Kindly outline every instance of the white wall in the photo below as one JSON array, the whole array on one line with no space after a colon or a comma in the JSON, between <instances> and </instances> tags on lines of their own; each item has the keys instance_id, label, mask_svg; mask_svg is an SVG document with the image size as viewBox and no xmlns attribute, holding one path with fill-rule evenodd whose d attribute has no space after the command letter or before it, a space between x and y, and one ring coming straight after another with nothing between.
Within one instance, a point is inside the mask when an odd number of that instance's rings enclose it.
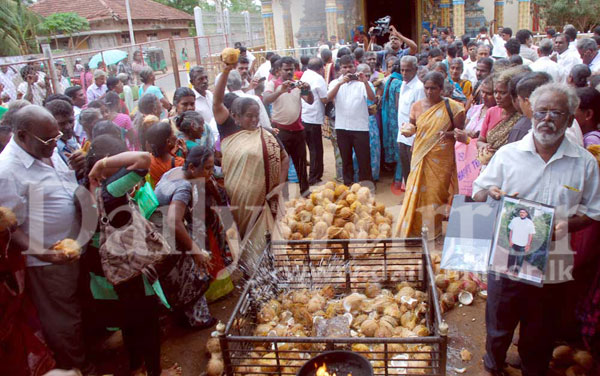
<instances>
[{"instance_id":1,"label":"white wall","mask_svg":"<svg viewBox=\"0 0 600 376\"><path fill-rule=\"evenodd\" d=\"M518 0L505 0L504 11L504 25L500 25L498 26L510 27L513 31L513 36L518 29ZM484 14L488 22L494 18L494 0L480 0L480 4L484 9Z\"/></svg>"}]
</instances>

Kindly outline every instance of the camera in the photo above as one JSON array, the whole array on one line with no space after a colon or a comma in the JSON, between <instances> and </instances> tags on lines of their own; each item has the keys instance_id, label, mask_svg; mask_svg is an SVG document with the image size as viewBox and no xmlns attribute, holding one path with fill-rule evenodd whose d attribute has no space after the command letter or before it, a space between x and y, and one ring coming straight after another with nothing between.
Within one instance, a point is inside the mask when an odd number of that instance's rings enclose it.
<instances>
[{"instance_id":1,"label":"camera","mask_svg":"<svg viewBox=\"0 0 600 376\"><path fill-rule=\"evenodd\" d=\"M371 30L370 35L377 36L382 36L389 33L389 28L391 20L391 16L387 16L383 17L375 21L375 27Z\"/></svg>"},{"instance_id":2,"label":"camera","mask_svg":"<svg viewBox=\"0 0 600 376\"><path fill-rule=\"evenodd\" d=\"M356 80L358 80L358 75L356 74L349 74L348 76L351 81Z\"/></svg>"},{"instance_id":3,"label":"camera","mask_svg":"<svg viewBox=\"0 0 600 376\"><path fill-rule=\"evenodd\" d=\"M290 89L299 88L303 85L303 82L301 81L297 81L293 82L290 86Z\"/></svg>"}]
</instances>

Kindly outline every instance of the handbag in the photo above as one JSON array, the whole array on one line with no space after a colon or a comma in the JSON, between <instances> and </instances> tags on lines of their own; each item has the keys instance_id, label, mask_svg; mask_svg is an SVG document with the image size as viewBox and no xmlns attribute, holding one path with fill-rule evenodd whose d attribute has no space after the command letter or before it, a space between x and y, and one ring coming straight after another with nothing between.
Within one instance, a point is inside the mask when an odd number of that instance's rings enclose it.
<instances>
[{"instance_id":1,"label":"handbag","mask_svg":"<svg viewBox=\"0 0 600 376\"><path fill-rule=\"evenodd\" d=\"M174 252L172 248L162 234L157 231L155 226L142 215L129 198L131 217L129 224L118 228L111 225L104 206L101 189L96 189L96 199L100 216L100 243L99 252L102 268L105 276L114 286L127 281L141 274L145 275L151 283L155 282L158 278L156 266Z\"/></svg>"}]
</instances>

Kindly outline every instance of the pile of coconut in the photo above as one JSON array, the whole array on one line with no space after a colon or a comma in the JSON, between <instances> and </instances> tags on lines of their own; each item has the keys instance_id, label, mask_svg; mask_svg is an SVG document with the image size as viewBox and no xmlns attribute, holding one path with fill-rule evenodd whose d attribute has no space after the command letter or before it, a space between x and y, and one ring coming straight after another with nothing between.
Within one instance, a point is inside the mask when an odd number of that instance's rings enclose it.
<instances>
[{"instance_id":1,"label":"pile of coconut","mask_svg":"<svg viewBox=\"0 0 600 376\"><path fill-rule=\"evenodd\" d=\"M317 290L301 290L287 291L263 304L258 311L257 324L253 332L254 336L273 337L314 337L399 338L430 336L430 333L426 325L426 314L428 309L426 293L417 290L414 284L402 282L393 289L385 289L375 283L367 284L363 290L346 295L336 294L333 286L329 285ZM288 359L280 361L282 366L278 368L273 350L269 345L256 346L248 356L252 365L235 370L250 375L276 371L295 373L294 367L302 366L310 357L306 350L326 351L324 344L297 343L278 343L278 350L297 350L285 354ZM428 367L432 348L422 344L397 344L388 344L388 355L392 362L405 362L410 367ZM374 367L385 367L384 358L384 345L356 343L350 346L353 351L361 352L371 360ZM410 371L418 374L427 371L417 369ZM409 355L403 352L418 352Z\"/></svg>"},{"instance_id":2,"label":"pile of coconut","mask_svg":"<svg viewBox=\"0 0 600 376\"><path fill-rule=\"evenodd\" d=\"M486 291L480 291L481 281L472 273L455 271L441 270L435 277L435 282L442 310L442 312L446 312L452 309L459 303L465 305L469 305L473 302L474 298L478 295L485 299L486 297Z\"/></svg>"},{"instance_id":3,"label":"pile of coconut","mask_svg":"<svg viewBox=\"0 0 600 376\"><path fill-rule=\"evenodd\" d=\"M593 370L594 366L594 360L591 354L587 351L574 348L567 345L559 345L553 351L553 358L550 365L551 370L549 374L552 375L577 376L589 376L596 375Z\"/></svg>"}]
</instances>

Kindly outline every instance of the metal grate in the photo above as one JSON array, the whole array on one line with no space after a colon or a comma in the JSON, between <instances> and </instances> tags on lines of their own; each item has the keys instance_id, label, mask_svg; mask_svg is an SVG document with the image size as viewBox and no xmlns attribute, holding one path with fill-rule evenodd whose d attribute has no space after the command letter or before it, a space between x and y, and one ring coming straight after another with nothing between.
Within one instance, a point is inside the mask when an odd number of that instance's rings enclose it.
<instances>
[{"instance_id":1,"label":"metal grate","mask_svg":"<svg viewBox=\"0 0 600 376\"><path fill-rule=\"evenodd\" d=\"M324 351L333 350L354 350L369 358L374 368L375 375L445 375L447 348L446 325L442 320L438 297L435 289L434 276L425 238L377 240L375 244L365 240L307 241L270 241L257 265L255 274L248 282L220 339L227 375L294 375L306 361ZM298 289L317 289L331 284L339 295L364 288L366 283L376 281L384 287L391 288L399 282L410 281L427 294L427 302L429 309L426 316L426 325L432 335L425 337L397 338L340 338L318 337L260 337L253 334L258 312L263 302L282 291Z\"/></svg>"}]
</instances>

